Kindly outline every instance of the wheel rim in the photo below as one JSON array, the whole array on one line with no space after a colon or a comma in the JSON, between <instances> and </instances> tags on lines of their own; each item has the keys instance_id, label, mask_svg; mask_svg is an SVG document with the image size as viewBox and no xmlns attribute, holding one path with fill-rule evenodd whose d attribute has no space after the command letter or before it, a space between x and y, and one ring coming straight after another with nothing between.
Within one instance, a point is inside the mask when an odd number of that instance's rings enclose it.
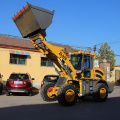
<instances>
[{"instance_id":1,"label":"wheel rim","mask_svg":"<svg viewBox=\"0 0 120 120\"><path fill-rule=\"evenodd\" d=\"M100 96L101 98L105 98L106 96L106 89L105 88L101 88L100 91Z\"/></svg>"},{"instance_id":2,"label":"wheel rim","mask_svg":"<svg viewBox=\"0 0 120 120\"><path fill-rule=\"evenodd\" d=\"M52 95L53 87L49 87L51 88L48 88L47 92L47 96L50 98L54 98L53 93Z\"/></svg>"},{"instance_id":3,"label":"wheel rim","mask_svg":"<svg viewBox=\"0 0 120 120\"><path fill-rule=\"evenodd\" d=\"M74 90L70 89L68 89L65 93L65 98L68 102L72 102L73 101L75 97L75 93Z\"/></svg>"}]
</instances>

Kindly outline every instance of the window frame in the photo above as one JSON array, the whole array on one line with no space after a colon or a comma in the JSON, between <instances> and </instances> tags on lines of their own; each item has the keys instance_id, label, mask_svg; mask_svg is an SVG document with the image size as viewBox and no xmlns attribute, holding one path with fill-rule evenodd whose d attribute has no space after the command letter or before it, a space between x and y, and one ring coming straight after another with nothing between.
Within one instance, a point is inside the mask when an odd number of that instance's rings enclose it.
<instances>
[{"instance_id":1,"label":"window frame","mask_svg":"<svg viewBox=\"0 0 120 120\"><path fill-rule=\"evenodd\" d=\"M43 67L54 67L53 63L54 65L54 63L46 58L47 57L41 57L40 66ZM42 61L42 58L46 59L44 60L46 61ZM50 62L51 65L49 65Z\"/></svg>"},{"instance_id":2,"label":"window frame","mask_svg":"<svg viewBox=\"0 0 120 120\"><path fill-rule=\"evenodd\" d=\"M27 55L24 55L12 54L10 52L9 60L9 64L16 65L22 65L26 65L27 61ZM22 64L20 62L20 60L24 60L24 63ZM13 55L15 57L12 58L11 56ZM13 63L12 60L15 60ZM24 58L21 58L22 57Z\"/></svg>"}]
</instances>

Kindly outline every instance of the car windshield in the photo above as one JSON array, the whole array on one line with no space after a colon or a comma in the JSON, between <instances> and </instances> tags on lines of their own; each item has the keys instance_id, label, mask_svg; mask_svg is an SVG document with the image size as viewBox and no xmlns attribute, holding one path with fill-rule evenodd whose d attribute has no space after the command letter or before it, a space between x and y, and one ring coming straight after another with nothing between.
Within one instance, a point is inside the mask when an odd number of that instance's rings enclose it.
<instances>
[{"instance_id":1,"label":"car windshield","mask_svg":"<svg viewBox=\"0 0 120 120\"><path fill-rule=\"evenodd\" d=\"M27 74L11 74L9 78L10 79L23 79L21 80L25 79L24 80L30 79L29 78Z\"/></svg>"},{"instance_id":2,"label":"car windshield","mask_svg":"<svg viewBox=\"0 0 120 120\"><path fill-rule=\"evenodd\" d=\"M45 76L44 82L45 81L54 81L58 79L58 76Z\"/></svg>"}]
</instances>

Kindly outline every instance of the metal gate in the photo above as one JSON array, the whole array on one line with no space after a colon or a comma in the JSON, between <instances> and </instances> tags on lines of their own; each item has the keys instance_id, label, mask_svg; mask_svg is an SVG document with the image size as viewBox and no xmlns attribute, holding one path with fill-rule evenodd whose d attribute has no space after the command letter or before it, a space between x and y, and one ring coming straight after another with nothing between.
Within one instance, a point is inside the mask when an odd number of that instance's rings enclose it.
<instances>
[{"instance_id":1,"label":"metal gate","mask_svg":"<svg viewBox=\"0 0 120 120\"><path fill-rule=\"evenodd\" d=\"M117 80L120 80L120 70L115 70L115 82L117 82Z\"/></svg>"}]
</instances>

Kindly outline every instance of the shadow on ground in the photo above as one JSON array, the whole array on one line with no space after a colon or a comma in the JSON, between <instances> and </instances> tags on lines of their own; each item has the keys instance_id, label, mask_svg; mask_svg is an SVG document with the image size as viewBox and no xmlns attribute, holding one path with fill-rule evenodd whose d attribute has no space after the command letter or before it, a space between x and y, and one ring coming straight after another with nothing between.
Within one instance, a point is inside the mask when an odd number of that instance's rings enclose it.
<instances>
[{"instance_id":1,"label":"shadow on ground","mask_svg":"<svg viewBox=\"0 0 120 120\"><path fill-rule=\"evenodd\" d=\"M100 103L96 102L91 99L89 101L89 99L83 102L80 101L75 104L75 105L70 107L66 107L62 106L56 102L49 103L47 102L43 104L27 105L18 106L12 107L0 108L0 119L9 120L7 119L14 120L39 120L37 119L44 120L119 120L120 114L119 116L120 108L120 97L116 97L114 98L109 98L106 102Z\"/></svg>"}]
</instances>

